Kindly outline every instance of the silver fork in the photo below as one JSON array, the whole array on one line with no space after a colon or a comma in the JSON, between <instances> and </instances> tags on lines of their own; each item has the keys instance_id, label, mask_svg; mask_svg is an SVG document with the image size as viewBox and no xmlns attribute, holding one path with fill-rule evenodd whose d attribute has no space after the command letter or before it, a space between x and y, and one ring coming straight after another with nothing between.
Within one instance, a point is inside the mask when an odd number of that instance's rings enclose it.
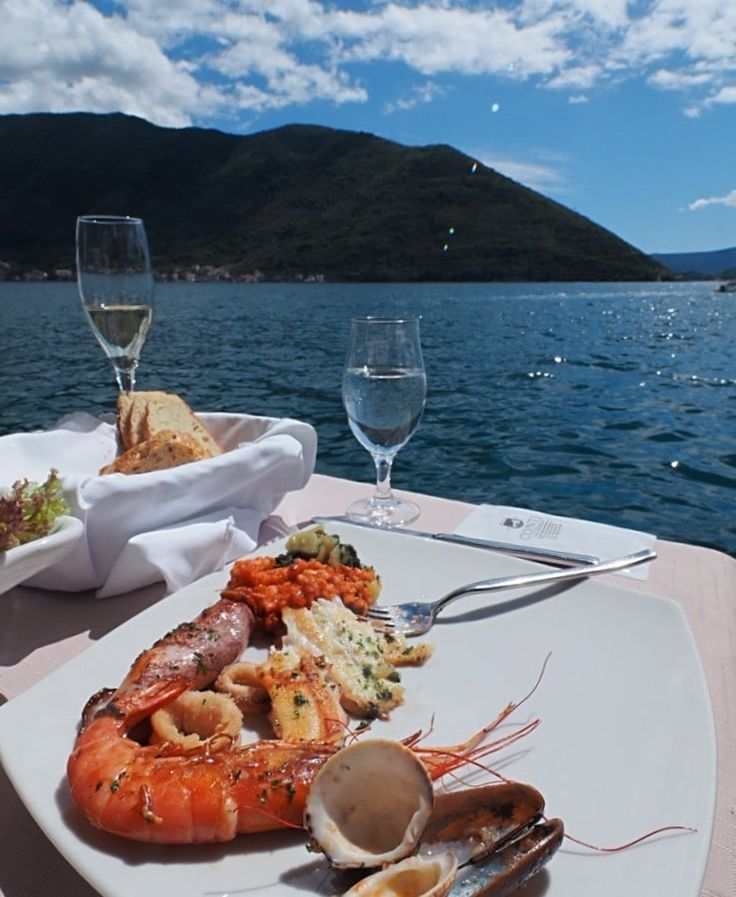
<instances>
[{"instance_id":1,"label":"silver fork","mask_svg":"<svg viewBox=\"0 0 736 897\"><path fill-rule=\"evenodd\" d=\"M433 625L439 613L457 599L471 594L492 592L519 587L557 583L586 578L590 576L612 572L633 567L656 558L656 552L650 549L644 549L637 552L602 562L575 567L535 573L529 573L478 581L456 588L434 602L412 602L388 606L373 606L366 613L371 622L406 636L420 635L428 631Z\"/></svg>"}]
</instances>

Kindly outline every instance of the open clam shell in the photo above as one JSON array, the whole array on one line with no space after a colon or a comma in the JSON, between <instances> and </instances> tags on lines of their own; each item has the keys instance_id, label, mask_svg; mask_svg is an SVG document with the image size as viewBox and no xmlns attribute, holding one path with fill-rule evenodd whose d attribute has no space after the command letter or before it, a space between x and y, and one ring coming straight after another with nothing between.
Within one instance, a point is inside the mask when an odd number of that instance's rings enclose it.
<instances>
[{"instance_id":1,"label":"open clam shell","mask_svg":"<svg viewBox=\"0 0 736 897\"><path fill-rule=\"evenodd\" d=\"M357 883L345 893L343 897L405 897L446 897L452 888L457 874L458 864L455 855L449 852L430 857L412 856L368 876Z\"/></svg>"},{"instance_id":2,"label":"open clam shell","mask_svg":"<svg viewBox=\"0 0 736 897\"><path fill-rule=\"evenodd\" d=\"M342 749L325 763L313 782L305 806L304 825L310 837L310 849L322 851L334 867L341 868L379 868L405 858L416 848L431 814L434 797L432 785L426 769L413 752L399 743L385 739L371 739L358 742Z\"/></svg>"}]
</instances>

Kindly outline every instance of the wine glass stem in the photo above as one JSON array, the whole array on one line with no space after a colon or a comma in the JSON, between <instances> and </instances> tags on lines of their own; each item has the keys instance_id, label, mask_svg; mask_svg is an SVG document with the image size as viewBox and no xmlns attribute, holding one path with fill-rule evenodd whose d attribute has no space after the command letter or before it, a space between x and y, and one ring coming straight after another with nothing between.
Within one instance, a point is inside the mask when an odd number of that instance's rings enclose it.
<instances>
[{"instance_id":1,"label":"wine glass stem","mask_svg":"<svg viewBox=\"0 0 736 897\"><path fill-rule=\"evenodd\" d=\"M376 469L376 498L381 499L390 499L392 496L391 483L391 470L395 455L376 454L373 456Z\"/></svg>"},{"instance_id":2,"label":"wine glass stem","mask_svg":"<svg viewBox=\"0 0 736 897\"><path fill-rule=\"evenodd\" d=\"M128 368L123 368L113 365L120 392L130 392L134 391L135 383L135 375L136 371L135 366Z\"/></svg>"}]
</instances>

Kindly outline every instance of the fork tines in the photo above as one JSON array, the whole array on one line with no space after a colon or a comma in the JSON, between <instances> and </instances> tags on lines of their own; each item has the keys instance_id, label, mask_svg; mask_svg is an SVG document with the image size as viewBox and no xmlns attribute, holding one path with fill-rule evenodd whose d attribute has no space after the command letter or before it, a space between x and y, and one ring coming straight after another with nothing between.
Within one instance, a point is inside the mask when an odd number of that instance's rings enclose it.
<instances>
[{"instance_id":1,"label":"fork tines","mask_svg":"<svg viewBox=\"0 0 736 897\"><path fill-rule=\"evenodd\" d=\"M381 608L371 608L362 619L371 624L376 631L384 633L390 633L394 631L396 627L396 623L390 612ZM373 610L380 611L380 613L374 613Z\"/></svg>"},{"instance_id":2,"label":"fork tines","mask_svg":"<svg viewBox=\"0 0 736 897\"><path fill-rule=\"evenodd\" d=\"M381 620L391 619L391 614L389 609L381 607L372 607L367 610L366 615L369 618Z\"/></svg>"}]
</instances>

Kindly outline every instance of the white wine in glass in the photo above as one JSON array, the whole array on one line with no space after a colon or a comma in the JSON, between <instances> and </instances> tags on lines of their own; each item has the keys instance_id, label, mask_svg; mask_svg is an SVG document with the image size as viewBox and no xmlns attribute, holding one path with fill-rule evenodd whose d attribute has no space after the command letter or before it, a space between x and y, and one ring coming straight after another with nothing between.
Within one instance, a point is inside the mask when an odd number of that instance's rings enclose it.
<instances>
[{"instance_id":1,"label":"white wine in glass","mask_svg":"<svg viewBox=\"0 0 736 897\"><path fill-rule=\"evenodd\" d=\"M360 444L371 453L376 467L376 490L370 498L357 501L347 509L347 517L384 528L410 523L420 515L420 509L415 503L399 498L392 493L390 478L394 456L409 440L419 424L424 409L426 394L426 378L421 349L418 318L366 318L353 319L343 379L342 395L351 430Z\"/></svg>"},{"instance_id":2,"label":"white wine in glass","mask_svg":"<svg viewBox=\"0 0 736 897\"><path fill-rule=\"evenodd\" d=\"M119 388L123 392L134 391L136 367L153 318L154 281L144 222L139 218L103 215L90 215L77 218L76 240L77 279L83 308L93 331L114 369Z\"/></svg>"}]
</instances>

